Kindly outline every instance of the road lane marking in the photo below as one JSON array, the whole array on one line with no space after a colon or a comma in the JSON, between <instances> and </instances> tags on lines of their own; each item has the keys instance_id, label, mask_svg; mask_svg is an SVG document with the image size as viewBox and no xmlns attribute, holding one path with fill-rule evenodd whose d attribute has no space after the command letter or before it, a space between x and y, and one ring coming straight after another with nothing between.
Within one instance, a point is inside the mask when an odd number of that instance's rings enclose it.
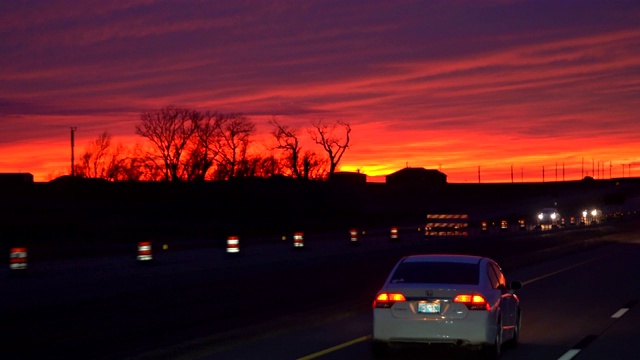
<instances>
[{"instance_id":1,"label":"road lane marking","mask_svg":"<svg viewBox=\"0 0 640 360\"><path fill-rule=\"evenodd\" d=\"M526 285L558 274L572 269L585 264L596 261L608 256L612 255L620 250L607 254L591 259L578 263L572 265L558 270L550 273L545 274L541 276L522 282L522 285Z\"/></svg>"},{"instance_id":2,"label":"road lane marking","mask_svg":"<svg viewBox=\"0 0 640 360\"><path fill-rule=\"evenodd\" d=\"M352 340L320 351L297 359L295 360L311 360L353 345L370 339L373 335L366 335ZM618 251L614 251L614 252L581 262L535 278L524 281L522 284L525 285L547 278L580 266L600 259L613 254ZM572 348L557 360L569 360L576 356L580 352L581 348ZM582 343L587 339L583 339Z\"/></svg>"},{"instance_id":3,"label":"road lane marking","mask_svg":"<svg viewBox=\"0 0 640 360\"><path fill-rule=\"evenodd\" d=\"M569 360L576 356L579 352L585 348L595 340L598 336L594 335L589 335L584 338L577 344L571 349L558 359L559 360Z\"/></svg>"},{"instance_id":4,"label":"road lane marking","mask_svg":"<svg viewBox=\"0 0 640 360\"><path fill-rule=\"evenodd\" d=\"M572 349L568 351L557 360L569 360L576 356L580 351L580 349Z\"/></svg>"},{"instance_id":5,"label":"road lane marking","mask_svg":"<svg viewBox=\"0 0 640 360\"><path fill-rule=\"evenodd\" d=\"M622 308L619 310L611 316L611 317L616 319L621 317L630 309L626 308Z\"/></svg>"},{"instance_id":6,"label":"road lane marking","mask_svg":"<svg viewBox=\"0 0 640 360\"><path fill-rule=\"evenodd\" d=\"M369 335L366 335L352 340L332 347L303 357L296 359L299 360L309 360L314 359L327 354L341 349L370 339L373 336Z\"/></svg>"},{"instance_id":7,"label":"road lane marking","mask_svg":"<svg viewBox=\"0 0 640 360\"><path fill-rule=\"evenodd\" d=\"M610 328L611 328L616 321L608 326L598 335L589 335L584 338L577 344L557 360L569 360L576 356L579 352L587 347L601 335L605 333ZM622 308L612 315L611 318L618 319L620 318L639 302L636 300L631 300Z\"/></svg>"}]
</instances>

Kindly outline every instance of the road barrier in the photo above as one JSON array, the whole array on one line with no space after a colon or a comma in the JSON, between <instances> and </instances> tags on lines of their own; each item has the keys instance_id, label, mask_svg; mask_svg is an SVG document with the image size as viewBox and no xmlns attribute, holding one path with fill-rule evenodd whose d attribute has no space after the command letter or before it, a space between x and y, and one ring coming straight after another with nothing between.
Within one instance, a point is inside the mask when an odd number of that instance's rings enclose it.
<instances>
[{"instance_id":1,"label":"road barrier","mask_svg":"<svg viewBox=\"0 0 640 360\"><path fill-rule=\"evenodd\" d=\"M20 271L22 270L26 270L28 266L28 258L27 249L24 247L16 247L10 249L10 270L16 270Z\"/></svg>"},{"instance_id":2,"label":"road barrier","mask_svg":"<svg viewBox=\"0 0 640 360\"><path fill-rule=\"evenodd\" d=\"M397 241L399 238L398 227L394 226L395 227L391 227L390 232L390 240L393 241Z\"/></svg>"},{"instance_id":3,"label":"road barrier","mask_svg":"<svg viewBox=\"0 0 640 360\"><path fill-rule=\"evenodd\" d=\"M141 262L147 262L152 260L153 259L152 252L152 244L149 240L144 242L138 242L138 251L137 260Z\"/></svg>"},{"instance_id":4,"label":"road barrier","mask_svg":"<svg viewBox=\"0 0 640 360\"><path fill-rule=\"evenodd\" d=\"M508 231L508 224L507 220L502 220L501 223L501 231Z\"/></svg>"},{"instance_id":5,"label":"road barrier","mask_svg":"<svg viewBox=\"0 0 640 360\"><path fill-rule=\"evenodd\" d=\"M304 243L303 232L295 232L293 238L293 245L295 249L300 249L304 247Z\"/></svg>"},{"instance_id":6,"label":"road barrier","mask_svg":"<svg viewBox=\"0 0 640 360\"><path fill-rule=\"evenodd\" d=\"M437 222L428 222L425 226L425 236L468 236L468 215L464 214L427 214L427 220L441 220Z\"/></svg>"},{"instance_id":7,"label":"road barrier","mask_svg":"<svg viewBox=\"0 0 640 360\"><path fill-rule=\"evenodd\" d=\"M358 244L358 231L356 228L352 228L349 230L350 238L350 242L353 246L354 245Z\"/></svg>"},{"instance_id":8,"label":"road barrier","mask_svg":"<svg viewBox=\"0 0 640 360\"><path fill-rule=\"evenodd\" d=\"M228 236L227 240L227 244L226 251L229 254L235 254L240 252L239 243L239 236Z\"/></svg>"}]
</instances>

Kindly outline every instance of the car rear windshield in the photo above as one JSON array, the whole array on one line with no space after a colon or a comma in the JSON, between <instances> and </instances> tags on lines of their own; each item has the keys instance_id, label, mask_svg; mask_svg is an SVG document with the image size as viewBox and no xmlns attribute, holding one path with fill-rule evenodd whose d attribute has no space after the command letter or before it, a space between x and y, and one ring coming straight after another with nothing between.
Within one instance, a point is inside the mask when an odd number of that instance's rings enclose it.
<instances>
[{"instance_id":1,"label":"car rear windshield","mask_svg":"<svg viewBox=\"0 0 640 360\"><path fill-rule=\"evenodd\" d=\"M394 273L391 280L392 283L423 283L446 284L479 284L479 265L470 263L436 262L405 262L400 264Z\"/></svg>"}]
</instances>

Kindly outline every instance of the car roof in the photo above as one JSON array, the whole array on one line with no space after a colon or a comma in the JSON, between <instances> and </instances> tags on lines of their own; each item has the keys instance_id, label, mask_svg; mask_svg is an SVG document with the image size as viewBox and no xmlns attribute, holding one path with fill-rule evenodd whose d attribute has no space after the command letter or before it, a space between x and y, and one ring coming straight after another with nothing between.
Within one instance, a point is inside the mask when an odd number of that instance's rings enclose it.
<instances>
[{"instance_id":1,"label":"car roof","mask_svg":"<svg viewBox=\"0 0 640 360\"><path fill-rule=\"evenodd\" d=\"M413 255L407 256L403 258L402 262L452 262L463 263L476 264L480 262L485 257L469 255L447 254L419 254L417 255Z\"/></svg>"}]
</instances>

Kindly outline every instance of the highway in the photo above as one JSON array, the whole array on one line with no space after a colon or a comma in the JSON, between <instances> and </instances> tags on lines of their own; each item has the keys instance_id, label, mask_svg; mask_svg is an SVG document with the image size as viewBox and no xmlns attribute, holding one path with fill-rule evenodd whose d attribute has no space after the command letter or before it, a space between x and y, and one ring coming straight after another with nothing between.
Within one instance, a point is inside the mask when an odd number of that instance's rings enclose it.
<instances>
[{"instance_id":1,"label":"highway","mask_svg":"<svg viewBox=\"0 0 640 360\"><path fill-rule=\"evenodd\" d=\"M637 359L636 345L640 337L637 333L637 322L640 318L640 308L637 304L640 297L640 268L637 264L640 253L640 238L625 237L620 237L621 242L514 270L510 274L510 278L523 280L525 287L518 292L522 302L524 323L521 344L504 352L503 359ZM191 359L374 359L369 349L370 341L371 311L366 305L349 312L337 311L323 319L303 325L298 324L286 331L276 326L255 337L220 346L202 346L193 352L184 354ZM393 349L388 358L393 359L423 359L429 356L449 354L450 349L420 348ZM475 354L459 349L449 358L460 359L473 359Z\"/></svg>"},{"instance_id":2,"label":"highway","mask_svg":"<svg viewBox=\"0 0 640 360\"><path fill-rule=\"evenodd\" d=\"M503 359L603 359L603 354L616 359L636 359L633 346L640 338L633 330L639 319L640 269L637 265L640 249L636 223L625 223L621 232L616 226L573 230L560 233L505 234L480 237L424 240L418 231L403 228L400 242L390 242L386 233L372 230L362 237L360 245L350 245L347 233L309 234L303 250L292 249L291 240L274 239L242 248L236 257L215 246L178 250L170 243L165 250L154 247L154 264L136 264L135 254L30 264L29 274L17 277L7 269L1 271L0 315L3 334L0 358L95 359L367 359L372 357L369 351L371 319L370 305L374 295L394 263L403 255L420 252L452 252L488 255L500 261L510 279L523 281L525 285L518 293L522 302L524 320L521 346L504 351ZM426 354L441 354L442 349L393 349L388 358L424 358ZM456 350L452 358L473 358L473 354Z\"/></svg>"}]
</instances>

